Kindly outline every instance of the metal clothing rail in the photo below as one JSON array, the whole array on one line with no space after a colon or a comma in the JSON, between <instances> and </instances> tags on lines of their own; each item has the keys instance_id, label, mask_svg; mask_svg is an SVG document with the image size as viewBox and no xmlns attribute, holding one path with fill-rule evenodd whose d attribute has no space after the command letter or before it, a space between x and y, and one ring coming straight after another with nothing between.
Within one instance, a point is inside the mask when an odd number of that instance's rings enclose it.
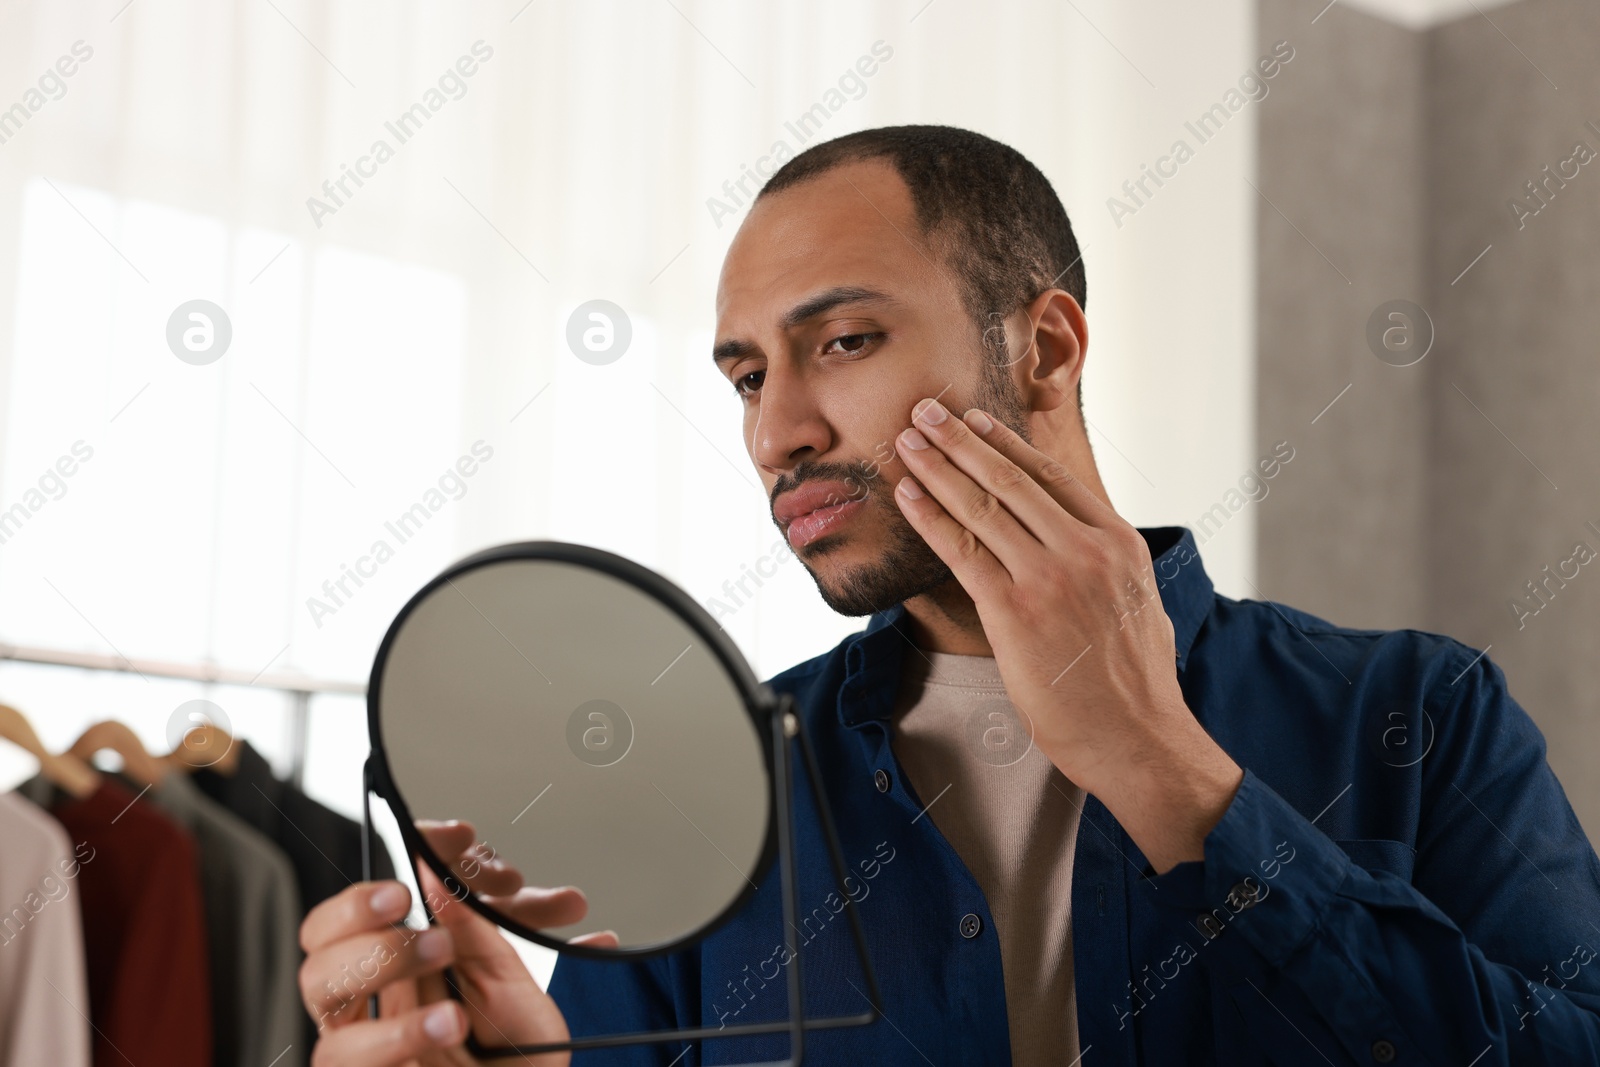
<instances>
[{"instance_id":1,"label":"metal clothing rail","mask_svg":"<svg viewBox=\"0 0 1600 1067\"><path fill-rule=\"evenodd\" d=\"M87 670L134 674L201 683L273 690L287 693L291 698L290 718L291 780L298 786L303 785L311 696L320 694L365 695L366 683L316 678L296 672L243 671L211 665L173 662L0 643L0 660Z\"/></svg>"}]
</instances>

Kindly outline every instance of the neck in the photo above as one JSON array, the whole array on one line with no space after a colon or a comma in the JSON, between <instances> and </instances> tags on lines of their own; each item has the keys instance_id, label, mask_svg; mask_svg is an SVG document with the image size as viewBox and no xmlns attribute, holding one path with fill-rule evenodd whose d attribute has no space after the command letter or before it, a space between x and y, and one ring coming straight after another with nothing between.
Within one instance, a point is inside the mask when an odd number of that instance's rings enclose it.
<instances>
[{"instance_id":1,"label":"neck","mask_svg":"<svg viewBox=\"0 0 1600 1067\"><path fill-rule=\"evenodd\" d=\"M920 648L932 652L993 657L994 653L978 615L974 602L957 580L952 578L927 593L907 600L905 604L912 640Z\"/></svg>"}]
</instances>

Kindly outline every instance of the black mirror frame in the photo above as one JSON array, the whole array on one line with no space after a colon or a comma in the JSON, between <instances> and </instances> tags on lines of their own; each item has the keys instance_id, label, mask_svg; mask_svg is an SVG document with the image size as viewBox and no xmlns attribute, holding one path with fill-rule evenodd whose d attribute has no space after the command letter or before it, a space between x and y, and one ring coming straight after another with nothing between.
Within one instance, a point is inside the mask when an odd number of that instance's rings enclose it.
<instances>
[{"instance_id":1,"label":"black mirror frame","mask_svg":"<svg viewBox=\"0 0 1600 1067\"><path fill-rule=\"evenodd\" d=\"M468 556L447 568L410 598L389 627L375 657L367 695L369 736L372 750L364 766L362 842L364 880L371 881L372 829L370 798L375 791L391 807L412 864L417 858L428 864L451 895L494 924L532 942L578 957L623 962L679 951L701 941L743 909L755 891L754 883L770 871L775 853L780 862L785 943L792 958L787 977L789 1018L784 1021L582 1037L558 1043L497 1047L483 1046L471 1032L464 1044L476 1057L528 1056L551 1052L779 1033L790 1035L789 1059L759 1067L796 1067L802 1062L806 1030L869 1025L881 1017L881 997L856 902L847 891L842 847L809 734L789 695L778 695L758 681L733 642L700 605L662 576L630 560L596 548L562 542L538 541L503 545ZM768 823L761 854L738 897L708 922L673 941L627 949L599 949L552 939L482 904L449 871L418 832L390 773L378 718L383 669L397 632L416 606L441 585L487 564L520 559L548 560L587 567L632 584L678 615L711 649L737 686L762 744L769 787ZM796 942L798 883L794 857L795 830L791 758L796 747L811 783L837 889L841 893L866 986L867 1010L856 1015L812 1019L805 1017L800 947ZM464 999L451 968L444 973L453 998ZM378 997L369 996L368 1015L378 1017ZM435 917L424 899L423 906L431 925Z\"/></svg>"},{"instance_id":2,"label":"black mirror frame","mask_svg":"<svg viewBox=\"0 0 1600 1067\"><path fill-rule=\"evenodd\" d=\"M660 575L628 559L593 547L561 542L537 541L502 545L473 554L449 566L411 597L392 621L377 651L367 691L367 714L372 766L372 786L393 811L410 855L420 857L440 879L447 892L495 924L531 942L579 957L612 960L646 958L674 952L704 939L740 909L755 892L753 884L766 874L775 858L776 811L769 799L773 765L770 708L773 697L758 681L732 641L704 608ZM414 826L414 820L392 777L378 717L383 675L394 640L411 613L438 588L487 565L518 560L548 561L585 567L630 584L670 610L704 642L736 685L759 740L769 786L767 823L759 856L736 897L709 921L669 941L629 948L601 949L558 940L485 906L455 878Z\"/></svg>"}]
</instances>

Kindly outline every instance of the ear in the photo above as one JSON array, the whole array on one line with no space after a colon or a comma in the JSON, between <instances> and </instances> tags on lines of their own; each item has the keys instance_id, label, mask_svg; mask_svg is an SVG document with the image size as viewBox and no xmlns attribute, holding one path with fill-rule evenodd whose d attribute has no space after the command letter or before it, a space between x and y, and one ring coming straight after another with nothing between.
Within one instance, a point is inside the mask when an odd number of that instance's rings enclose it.
<instances>
[{"instance_id":1,"label":"ear","mask_svg":"<svg viewBox=\"0 0 1600 1067\"><path fill-rule=\"evenodd\" d=\"M1064 290L1052 288L1039 295L1025 309L1028 325L1027 356L1017 362L1021 377L1018 384L1027 407L1034 412L1050 411L1070 402L1076 411L1075 399L1083 368L1087 344L1087 318L1075 298Z\"/></svg>"}]
</instances>

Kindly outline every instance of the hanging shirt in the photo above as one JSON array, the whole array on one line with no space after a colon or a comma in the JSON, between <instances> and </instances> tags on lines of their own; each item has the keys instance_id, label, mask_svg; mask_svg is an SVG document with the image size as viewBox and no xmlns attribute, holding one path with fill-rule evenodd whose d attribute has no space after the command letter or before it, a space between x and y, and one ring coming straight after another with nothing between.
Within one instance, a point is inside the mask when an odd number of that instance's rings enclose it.
<instances>
[{"instance_id":1,"label":"hanging shirt","mask_svg":"<svg viewBox=\"0 0 1600 1067\"><path fill-rule=\"evenodd\" d=\"M214 1067L303 1067L310 1055L301 1030L302 1007L296 979L299 965L298 929L301 913L293 868L282 850L256 830L202 793L185 774L174 770L148 791L145 798L192 834L198 847L201 891L204 899L213 1011Z\"/></svg>"},{"instance_id":2,"label":"hanging shirt","mask_svg":"<svg viewBox=\"0 0 1600 1067\"><path fill-rule=\"evenodd\" d=\"M14 793L0 794L0 905L9 909L0 918L0 1067L90 1067L90 1013L80 912L78 879L82 858L94 855L87 847L77 852L61 825L31 801Z\"/></svg>"},{"instance_id":3,"label":"hanging shirt","mask_svg":"<svg viewBox=\"0 0 1600 1067\"><path fill-rule=\"evenodd\" d=\"M95 1067L146 1067L211 1067L211 1008L202 901L193 839L147 800L104 775L96 791L83 799L72 798L39 776L21 785L18 791L47 807L76 845L92 849L92 859L82 860L78 876L86 952Z\"/></svg>"},{"instance_id":4,"label":"hanging shirt","mask_svg":"<svg viewBox=\"0 0 1600 1067\"><path fill-rule=\"evenodd\" d=\"M362 878L361 825L335 812L273 774L269 762L245 741L234 739L239 751L234 773L224 775L210 768L193 771L192 781L200 790L273 842L288 856L294 872L303 913ZM373 879L394 878L394 869L383 843L373 834ZM317 1033L314 1021L301 1005L297 1015L301 1019L302 1049L313 1048Z\"/></svg>"},{"instance_id":5,"label":"hanging shirt","mask_svg":"<svg viewBox=\"0 0 1600 1067\"><path fill-rule=\"evenodd\" d=\"M916 819L931 819L978 883L993 918L1003 975L1013 1067L1060 1067L1078 1058L1072 951L1072 878L1074 847L1084 793L1032 745L1031 723L1008 701L998 667L993 657L945 654L907 648L891 744L924 811Z\"/></svg>"}]
</instances>

